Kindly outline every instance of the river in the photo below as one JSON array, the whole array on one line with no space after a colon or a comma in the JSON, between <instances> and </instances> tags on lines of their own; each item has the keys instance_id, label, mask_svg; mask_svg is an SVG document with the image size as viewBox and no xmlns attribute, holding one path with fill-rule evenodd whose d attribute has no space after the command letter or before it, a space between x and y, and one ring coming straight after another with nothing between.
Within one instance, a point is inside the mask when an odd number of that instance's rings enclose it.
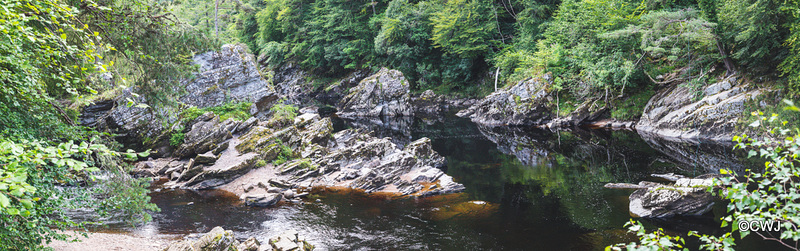
<instances>
[{"instance_id":1,"label":"river","mask_svg":"<svg viewBox=\"0 0 800 251\"><path fill-rule=\"evenodd\" d=\"M649 174L671 172L693 176L715 171L722 167L740 169L747 165L729 146L694 142L671 142L645 138L632 131L581 130L569 132L553 132L534 129L482 128L466 119L449 116L438 120L352 121L336 120L335 126L338 130L349 127L364 127L374 130L377 135L391 137L397 143L406 143L421 137L431 137L434 149L447 158L446 173L466 186L466 193L418 199L398 199L384 194L370 195L350 190L317 189L301 204L284 203L272 208L245 207L234 194L216 190L198 191L161 189L157 183L153 186L152 199L163 211L153 214L155 221L133 228L123 225L111 226L114 230L146 235L159 234L180 234L206 232L216 225L234 231L238 238L254 236L264 243L270 237L288 229L296 229L320 250L601 250L607 245L636 240L622 227L630 218L627 207L629 191L605 189L603 185L609 182L636 182L652 179ZM713 212L703 216L643 221L648 228L661 227L674 234L684 234L690 230L719 235L723 232L717 219L725 213L724 206L718 203ZM739 244L738 250L751 250L778 247L749 237Z\"/></svg>"}]
</instances>

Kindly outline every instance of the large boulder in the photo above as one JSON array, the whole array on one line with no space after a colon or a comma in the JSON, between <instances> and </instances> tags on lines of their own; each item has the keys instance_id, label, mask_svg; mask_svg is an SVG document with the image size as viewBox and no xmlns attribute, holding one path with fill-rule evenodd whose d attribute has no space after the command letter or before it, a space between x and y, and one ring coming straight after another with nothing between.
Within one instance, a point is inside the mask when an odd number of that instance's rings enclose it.
<instances>
[{"instance_id":1,"label":"large boulder","mask_svg":"<svg viewBox=\"0 0 800 251\"><path fill-rule=\"evenodd\" d=\"M413 109L409 102L410 98L410 86L408 82L400 71L383 68L377 73L364 79L355 87L350 89L350 93L339 102L339 116L352 118L355 117L383 117L414 116Z\"/></svg>"},{"instance_id":2,"label":"large boulder","mask_svg":"<svg viewBox=\"0 0 800 251\"><path fill-rule=\"evenodd\" d=\"M257 103L262 97L275 95L275 90L261 74L252 54L248 53L245 45L239 44L226 44L218 51L212 51L197 55L193 59L195 64L199 65L199 70L195 78L186 84L187 95L179 99L184 103L201 108L222 105L226 103L239 101Z\"/></svg>"},{"instance_id":3,"label":"large boulder","mask_svg":"<svg viewBox=\"0 0 800 251\"><path fill-rule=\"evenodd\" d=\"M674 184L665 184L643 181L638 184L618 183L610 183L605 185L606 188L619 189L636 189L629 197L630 202L629 207L630 214L636 217L651 218L662 218L676 216L697 215L701 215L710 211L714 205L713 196L709 189L713 184L713 175L705 175L694 178L687 178L679 175L669 174L653 174L652 177L674 181Z\"/></svg>"},{"instance_id":4,"label":"large boulder","mask_svg":"<svg viewBox=\"0 0 800 251\"><path fill-rule=\"evenodd\" d=\"M544 124L550 120L552 116L550 110L547 106L549 99L547 88L552 82L552 78L548 73L540 77L524 80L514 85L502 89L492 93L470 107L458 112L456 116L463 117L468 117L474 122L485 125L493 126L512 125L516 126L529 125L540 125Z\"/></svg>"},{"instance_id":5,"label":"large boulder","mask_svg":"<svg viewBox=\"0 0 800 251\"><path fill-rule=\"evenodd\" d=\"M644 133L655 134L660 137L684 139L699 139L730 142L735 128L745 114L746 104L753 101L763 91L748 84L743 84L738 81L735 74L723 80L702 89L702 93L698 94L690 88L679 84L670 85L657 92L648 102L636 127L637 131Z\"/></svg>"}]
</instances>

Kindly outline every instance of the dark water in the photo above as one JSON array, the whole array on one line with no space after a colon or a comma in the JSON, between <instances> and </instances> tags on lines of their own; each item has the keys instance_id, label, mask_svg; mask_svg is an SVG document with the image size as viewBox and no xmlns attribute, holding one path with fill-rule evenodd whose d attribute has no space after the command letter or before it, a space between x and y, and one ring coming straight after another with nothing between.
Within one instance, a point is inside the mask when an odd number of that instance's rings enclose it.
<instances>
[{"instance_id":1,"label":"dark water","mask_svg":"<svg viewBox=\"0 0 800 251\"><path fill-rule=\"evenodd\" d=\"M262 241L287 229L296 229L322 250L600 250L607 245L635 240L635 236L627 235L622 227L630 218L627 207L629 191L603 189L603 184L610 182L637 182L650 179L649 174L673 172L691 176L712 172L724 167L741 168L745 165L729 147L690 142L677 143L646 139L631 131L595 131L553 132L530 129L521 130L480 128L467 120L452 117L437 120L355 121L337 121L336 128L361 127L374 131L377 136L388 136L401 145L422 137L432 138L434 149L447 158L447 173L466 186L466 193L419 199L397 199L345 190L319 190L302 204L283 204L272 209L244 207L234 195L219 191L168 190L151 193L153 200L163 211L154 214L154 222L138 228L124 230L150 234L176 234L206 232L216 225L234 231L238 237L254 236ZM648 228L661 227L672 233L685 233L691 230L718 235L723 232L716 220L725 210L718 207L714 213L699 217L685 217L662 221L643 221ZM738 247L743 250L765 248L760 241L746 241Z\"/></svg>"}]
</instances>

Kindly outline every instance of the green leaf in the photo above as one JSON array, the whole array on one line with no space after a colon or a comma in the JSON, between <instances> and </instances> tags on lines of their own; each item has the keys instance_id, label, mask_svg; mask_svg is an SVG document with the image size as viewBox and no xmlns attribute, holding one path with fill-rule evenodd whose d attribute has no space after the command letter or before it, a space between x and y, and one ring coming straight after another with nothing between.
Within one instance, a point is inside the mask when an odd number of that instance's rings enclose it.
<instances>
[{"instance_id":1,"label":"green leaf","mask_svg":"<svg viewBox=\"0 0 800 251\"><path fill-rule=\"evenodd\" d=\"M32 201L31 201L27 199L23 199L19 201L21 202L20 203L27 209L29 209L33 208L33 204Z\"/></svg>"},{"instance_id":2,"label":"green leaf","mask_svg":"<svg viewBox=\"0 0 800 251\"><path fill-rule=\"evenodd\" d=\"M10 204L9 198L4 194L0 193L0 208L7 208Z\"/></svg>"}]
</instances>

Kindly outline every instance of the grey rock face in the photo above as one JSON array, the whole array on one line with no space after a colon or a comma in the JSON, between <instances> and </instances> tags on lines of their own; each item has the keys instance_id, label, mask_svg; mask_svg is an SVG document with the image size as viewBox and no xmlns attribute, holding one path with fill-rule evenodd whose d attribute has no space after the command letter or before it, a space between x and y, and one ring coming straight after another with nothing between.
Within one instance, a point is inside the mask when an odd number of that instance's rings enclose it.
<instances>
[{"instance_id":1,"label":"grey rock face","mask_svg":"<svg viewBox=\"0 0 800 251\"><path fill-rule=\"evenodd\" d=\"M234 130L242 123L231 119L224 121L219 121L219 117L211 113L207 113L202 116L198 117L192 125L190 131L185 134L184 143L177 148L174 154L179 157L190 157L213 150L221 143L231 138Z\"/></svg>"},{"instance_id":2,"label":"grey rock face","mask_svg":"<svg viewBox=\"0 0 800 251\"><path fill-rule=\"evenodd\" d=\"M246 46L238 44L227 44L222 46L221 50L196 55L193 59L195 63L200 66L196 78L186 85L187 95L181 98L181 102L201 108L222 105L229 102L245 101L255 103L262 97L274 95L275 89L262 77L252 54L247 53Z\"/></svg>"},{"instance_id":3,"label":"grey rock face","mask_svg":"<svg viewBox=\"0 0 800 251\"><path fill-rule=\"evenodd\" d=\"M552 116L550 110L552 110L545 106L549 97L546 88L551 82L551 75L545 75L539 78L533 78L522 81L512 86L497 91L487 96L470 107L458 112L456 116L463 117L469 117L472 121L480 124L492 126L511 125L538 125L545 124Z\"/></svg>"},{"instance_id":4,"label":"grey rock face","mask_svg":"<svg viewBox=\"0 0 800 251\"><path fill-rule=\"evenodd\" d=\"M633 214L640 217L651 217L656 218L671 217L677 215L701 215L710 211L714 203L712 194L708 192L708 187L713 184L710 179L690 179L684 178L679 180L673 185L654 185L651 183L639 183L648 188L635 190L630 196L629 210Z\"/></svg>"},{"instance_id":5,"label":"grey rock face","mask_svg":"<svg viewBox=\"0 0 800 251\"><path fill-rule=\"evenodd\" d=\"M240 45L224 45L219 52L208 52L194 57L194 62L200 66L195 79L185 80L187 95L179 99L189 105L199 107L219 106L228 102L245 101L260 104L267 109L257 109L256 113L268 111L271 100L277 100L274 89L261 75L251 55L246 53L246 49ZM137 145L142 142L147 141L143 148L161 149L169 144L169 137L168 130L163 125L176 123L178 111L161 108L147 108L128 105L128 98L140 103L146 104L148 100L132 95L132 90L128 89L121 95L112 100L102 101L90 106L85 107L82 112L81 121L85 126L95 126L100 130L109 131L119 135L118 140L127 145ZM165 153L156 153L162 157L169 149L164 149Z\"/></svg>"},{"instance_id":6,"label":"grey rock face","mask_svg":"<svg viewBox=\"0 0 800 251\"><path fill-rule=\"evenodd\" d=\"M703 95L699 100L695 100L695 94L689 88L678 85L670 86L657 92L650 100L644 109L643 115L636 126L637 131L655 134L661 137L685 139L705 139L730 142L737 123L744 113L745 103L752 101L763 92L746 84L741 84L737 81L736 76L731 76L717 83L707 87L703 91Z\"/></svg>"},{"instance_id":7,"label":"grey rock face","mask_svg":"<svg viewBox=\"0 0 800 251\"><path fill-rule=\"evenodd\" d=\"M355 87L350 89L350 93L339 102L340 114L341 117L380 117L414 116L413 110L410 104L410 86L408 82L400 71L383 68L377 73L364 79Z\"/></svg>"}]
</instances>

